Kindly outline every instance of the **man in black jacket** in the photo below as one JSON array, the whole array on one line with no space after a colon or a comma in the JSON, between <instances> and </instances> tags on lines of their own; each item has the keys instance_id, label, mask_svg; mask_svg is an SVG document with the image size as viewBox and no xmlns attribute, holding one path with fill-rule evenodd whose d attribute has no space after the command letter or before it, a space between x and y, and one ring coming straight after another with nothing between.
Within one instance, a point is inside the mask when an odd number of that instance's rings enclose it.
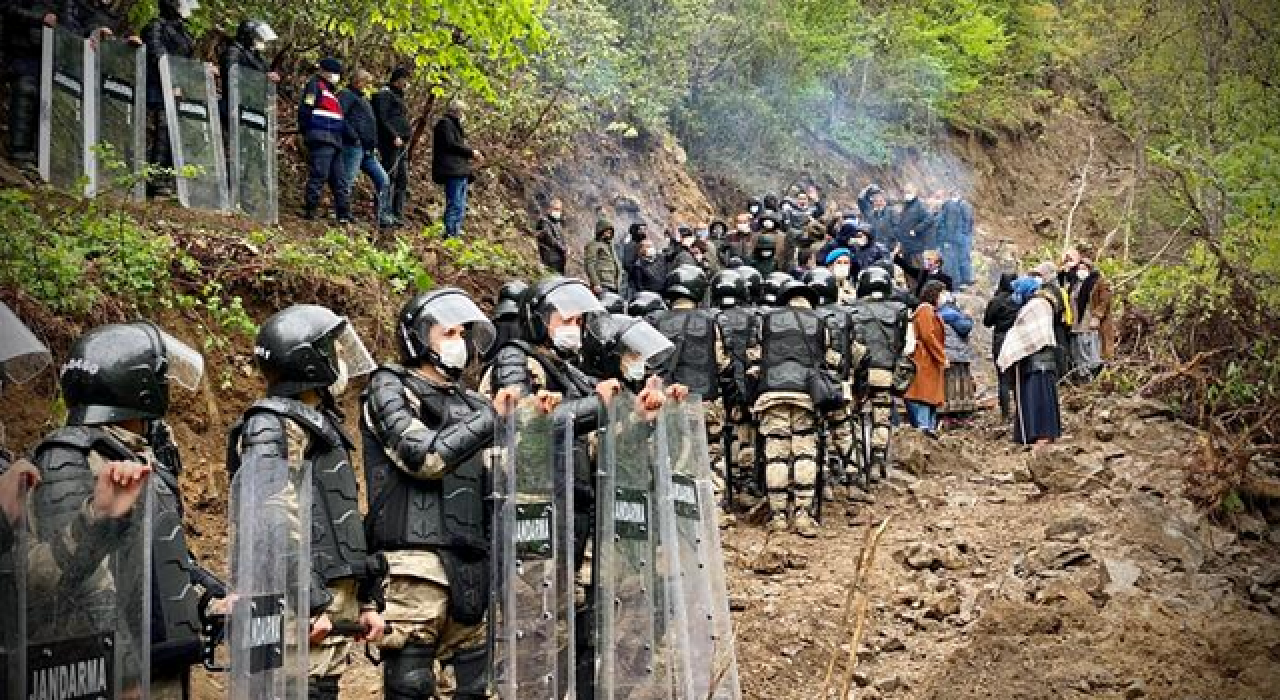
<instances>
[{"instance_id":1,"label":"man in black jacket","mask_svg":"<svg viewBox=\"0 0 1280 700\"><path fill-rule=\"evenodd\" d=\"M558 274L565 274L567 259L567 244L563 231L563 201L558 198L553 198L544 216L539 219L536 225L537 243L541 263Z\"/></svg>"},{"instance_id":2,"label":"man in black jacket","mask_svg":"<svg viewBox=\"0 0 1280 700\"><path fill-rule=\"evenodd\" d=\"M660 294L664 291L668 265L665 257L657 254L654 242L646 238L638 243L637 250L637 255L631 266L627 267L627 273L633 295L643 292L652 292Z\"/></svg>"},{"instance_id":3,"label":"man in black jacket","mask_svg":"<svg viewBox=\"0 0 1280 700\"><path fill-rule=\"evenodd\" d=\"M389 228L395 225L390 213L388 197L389 185L388 177L377 157L378 130L373 108L365 96L365 91L371 85L373 78L367 71L357 70L348 85L338 96L347 127L346 142L342 152L343 165L342 169L343 183L347 199L351 201L354 185L360 171L370 176L374 189L374 209L379 228Z\"/></svg>"},{"instance_id":4,"label":"man in black jacket","mask_svg":"<svg viewBox=\"0 0 1280 700\"><path fill-rule=\"evenodd\" d=\"M465 215L467 189L470 182L474 180L474 166L484 161L481 151L468 147L462 127L466 105L456 98L449 103L444 116L436 123L433 133L433 160L432 167L433 181L444 186L446 199L444 216L445 236L449 238L460 236L462 223Z\"/></svg>"},{"instance_id":5,"label":"man in black jacket","mask_svg":"<svg viewBox=\"0 0 1280 700\"><path fill-rule=\"evenodd\" d=\"M996 291L986 307L984 314L983 325L993 329L993 359L998 357L1008 331L1014 326L1019 310L1019 305L1012 299L1012 283L1016 277L1015 273L1006 272L1001 275ZM1000 372L997 366L999 380L998 387L999 403L1002 419L1008 420L1011 414L1010 410L1013 385L1013 372Z\"/></svg>"},{"instance_id":6,"label":"man in black jacket","mask_svg":"<svg viewBox=\"0 0 1280 700\"><path fill-rule=\"evenodd\" d=\"M165 105L159 70L159 61L166 55L189 58L195 55L195 40L188 28L187 23L198 3L193 0L159 0L159 16L143 27L142 36L147 52L147 101L149 136L148 141L148 163L161 168L173 168L171 143L165 111ZM167 196L173 193L173 182L171 177L166 177L148 186L152 195Z\"/></svg>"},{"instance_id":7,"label":"man in black jacket","mask_svg":"<svg viewBox=\"0 0 1280 700\"><path fill-rule=\"evenodd\" d=\"M382 164L390 177L389 196L389 216L398 226L402 221L408 186L408 149L411 136L411 128L404 94L409 85L410 71L404 67L397 67L391 74L389 82L372 99L372 106L377 118L378 144Z\"/></svg>"}]
</instances>

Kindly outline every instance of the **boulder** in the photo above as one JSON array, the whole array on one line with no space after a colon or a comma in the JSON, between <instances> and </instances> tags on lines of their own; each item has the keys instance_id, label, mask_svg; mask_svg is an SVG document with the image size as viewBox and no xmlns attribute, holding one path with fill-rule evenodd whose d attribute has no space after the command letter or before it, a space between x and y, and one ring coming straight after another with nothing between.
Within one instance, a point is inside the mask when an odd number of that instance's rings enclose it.
<instances>
[{"instance_id":1,"label":"boulder","mask_svg":"<svg viewBox=\"0 0 1280 700\"><path fill-rule=\"evenodd\" d=\"M1135 563L1129 560L1104 558L1102 564L1102 592L1109 596L1121 593L1133 592L1142 573L1141 568Z\"/></svg>"},{"instance_id":2,"label":"boulder","mask_svg":"<svg viewBox=\"0 0 1280 700\"><path fill-rule=\"evenodd\" d=\"M1114 472L1098 458L1090 453L1071 455L1060 449L1047 449L1032 454L1027 463L1032 481L1043 491L1049 493L1093 492L1110 484L1114 477Z\"/></svg>"}]
</instances>

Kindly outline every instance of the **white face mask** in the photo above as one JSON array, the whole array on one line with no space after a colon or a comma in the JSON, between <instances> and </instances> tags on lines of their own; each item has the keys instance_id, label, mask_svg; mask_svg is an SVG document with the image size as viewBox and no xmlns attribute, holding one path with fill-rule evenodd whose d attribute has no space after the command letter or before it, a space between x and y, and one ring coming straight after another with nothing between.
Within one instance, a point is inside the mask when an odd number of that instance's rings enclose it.
<instances>
[{"instance_id":1,"label":"white face mask","mask_svg":"<svg viewBox=\"0 0 1280 700\"><path fill-rule=\"evenodd\" d=\"M762 227L766 230L772 230L774 227L774 222L771 220L766 220L762 223Z\"/></svg>"},{"instance_id":2,"label":"white face mask","mask_svg":"<svg viewBox=\"0 0 1280 700\"><path fill-rule=\"evenodd\" d=\"M866 237L857 237L851 240L855 245L861 248L866 246L869 242Z\"/></svg>"},{"instance_id":3,"label":"white face mask","mask_svg":"<svg viewBox=\"0 0 1280 700\"><path fill-rule=\"evenodd\" d=\"M460 338L443 341L437 353L444 368L460 370L466 367L468 360L468 352L465 340Z\"/></svg>"},{"instance_id":4,"label":"white face mask","mask_svg":"<svg viewBox=\"0 0 1280 700\"><path fill-rule=\"evenodd\" d=\"M746 233L750 231L750 227L749 223L738 223L736 226L736 230L742 233Z\"/></svg>"},{"instance_id":5,"label":"white face mask","mask_svg":"<svg viewBox=\"0 0 1280 700\"><path fill-rule=\"evenodd\" d=\"M253 46L254 49L258 51L264 51L267 47L267 43L262 40L255 40Z\"/></svg>"},{"instance_id":6,"label":"white face mask","mask_svg":"<svg viewBox=\"0 0 1280 700\"><path fill-rule=\"evenodd\" d=\"M639 361L623 364L622 371L624 378L630 381L637 382L644 380L646 373L646 366L644 362Z\"/></svg>"},{"instance_id":7,"label":"white face mask","mask_svg":"<svg viewBox=\"0 0 1280 700\"><path fill-rule=\"evenodd\" d=\"M553 342L556 347L562 350L569 351L576 351L580 349L582 344L581 333L581 329L575 325L563 326L556 329L553 334Z\"/></svg>"},{"instance_id":8,"label":"white face mask","mask_svg":"<svg viewBox=\"0 0 1280 700\"><path fill-rule=\"evenodd\" d=\"M348 387L349 381L348 367L345 361L339 358L337 362L338 366L338 377L333 381L329 387L329 392L335 396L341 396Z\"/></svg>"},{"instance_id":9,"label":"white face mask","mask_svg":"<svg viewBox=\"0 0 1280 700\"><path fill-rule=\"evenodd\" d=\"M837 264L833 266L833 274L835 278L842 281L847 279L850 274L850 265L846 264Z\"/></svg>"},{"instance_id":10,"label":"white face mask","mask_svg":"<svg viewBox=\"0 0 1280 700\"><path fill-rule=\"evenodd\" d=\"M1091 272L1088 268L1078 268L1076 272L1078 279L1082 280L1086 280L1090 276Z\"/></svg>"}]
</instances>

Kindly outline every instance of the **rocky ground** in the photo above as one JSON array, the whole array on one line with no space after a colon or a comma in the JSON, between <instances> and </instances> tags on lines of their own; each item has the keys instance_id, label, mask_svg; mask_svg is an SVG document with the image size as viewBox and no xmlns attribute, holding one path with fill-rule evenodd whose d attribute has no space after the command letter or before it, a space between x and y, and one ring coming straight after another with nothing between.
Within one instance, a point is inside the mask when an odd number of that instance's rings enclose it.
<instances>
[{"instance_id":1,"label":"rocky ground","mask_svg":"<svg viewBox=\"0 0 1280 700\"><path fill-rule=\"evenodd\" d=\"M845 664L852 628L844 620L844 603L867 527L891 519L867 585L872 602L854 676L857 698L1273 698L1280 694L1280 558L1274 553L1280 531L1255 518L1240 517L1230 529L1209 523L1182 495L1182 466L1200 436L1168 418L1162 407L1137 399L1103 399L1067 416L1069 435L1053 449L1034 455L1007 442L1007 431L989 421L934 442L910 432L898 437L899 468L877 490L875 504L852 509L832 508L819 540L780 537L770 544L785 550L785 567L773 567L760 557L766 539L760 529L735 526L725 536L744 698L818 698L833 653Z\"/></svg>"}]
</instances>

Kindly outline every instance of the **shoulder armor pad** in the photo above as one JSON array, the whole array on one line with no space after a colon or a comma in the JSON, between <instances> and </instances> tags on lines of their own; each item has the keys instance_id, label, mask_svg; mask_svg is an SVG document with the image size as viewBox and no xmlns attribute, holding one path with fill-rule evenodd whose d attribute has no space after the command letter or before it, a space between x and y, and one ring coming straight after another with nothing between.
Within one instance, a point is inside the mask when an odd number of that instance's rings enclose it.
<instances>
[{"instance_id":1,"label":"shoulder armor pad","mask_svg":"<svg viewBox=\"0 0 1280 700\"><path fill-rule=\"evenodd\" d=\"M301 424L314 436L336 447L344 439L340 432L336 435L329 428L325 415L315 408L296 400L282 397L270 397L254 402L245 413L246 429L250 424L250 416L256 413L265 412L272 413L282 417L291 419Z\"/></svg>"}]
</instances>

